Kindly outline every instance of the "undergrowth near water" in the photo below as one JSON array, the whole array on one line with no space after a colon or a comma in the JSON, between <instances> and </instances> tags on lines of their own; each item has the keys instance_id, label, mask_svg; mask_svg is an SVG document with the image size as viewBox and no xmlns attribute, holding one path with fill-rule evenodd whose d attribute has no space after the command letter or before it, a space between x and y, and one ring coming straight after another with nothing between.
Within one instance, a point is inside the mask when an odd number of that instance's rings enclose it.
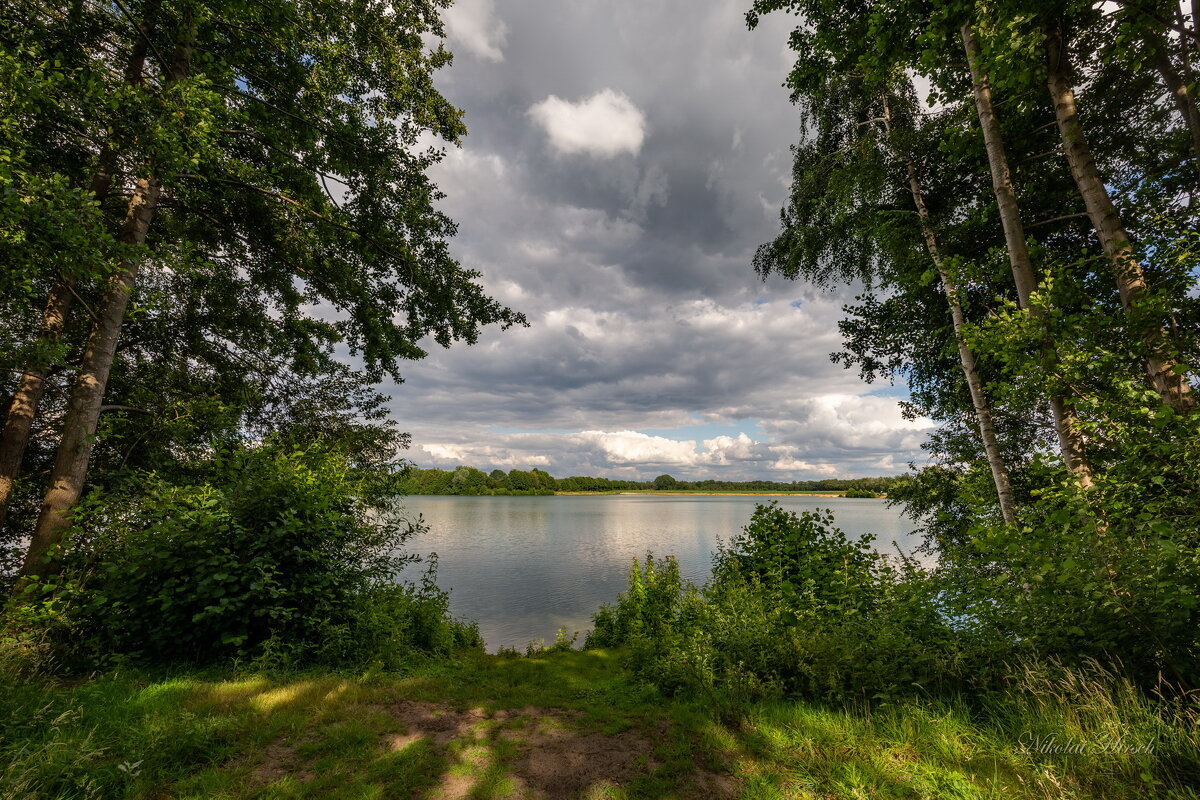
<instances>
[{"instance_id":1,"label":"undergrowth near water","mask_svg":"<svg viewBox=\"0 0 1200 800\"><path fill-rule=\"evenodd\" d=\"M622 667L627 652L557 650L521 657L466 653L452 661L432 661L404 675L391 673L123 672L74 682L4 678L0 699L0 798L90 798L409 798L800 798L979 798L1197 798L1197 707L1181 700L1169 714L1130 688L1114 691L1104 676L1032 670L983 703L910 699L869 707L771 699L746 705L738 722L721 721L703 699L669 698Z\"/></svg>"}]
</instances>

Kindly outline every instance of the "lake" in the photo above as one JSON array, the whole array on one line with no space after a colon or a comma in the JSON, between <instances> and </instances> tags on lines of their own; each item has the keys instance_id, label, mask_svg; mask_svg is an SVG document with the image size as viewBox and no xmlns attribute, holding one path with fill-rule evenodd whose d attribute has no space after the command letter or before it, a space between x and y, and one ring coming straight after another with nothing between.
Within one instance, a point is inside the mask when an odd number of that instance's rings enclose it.
<instances>
[{"instance_id":1,"label":"lake","mask_svg":"<svg viewBox=\"0 0 1200 800\"><path fill-rule=\"evenodd\" d=\"M409 515L421 514L430 531L409 541L411 552L439 554L438 584L451 592L451 609L456 616L476 619L490 651L502 645L523 649L530 640L552 641L559 626L580 634L581 645L592 615L602 603L612 603L625 588L630 561L651 551L657 556L676 555L683 577L699 584L707 580L717 539L728 540L748 523L755 505L776 499L787 510L832 509L838 526L852 537L874 532L876 549L894 553L893 541L909 554L918 546L909 521L883 500L784 496L610 495L564 495L535 497L412 496L404 501Z\"/></svg>"}]
</instances>

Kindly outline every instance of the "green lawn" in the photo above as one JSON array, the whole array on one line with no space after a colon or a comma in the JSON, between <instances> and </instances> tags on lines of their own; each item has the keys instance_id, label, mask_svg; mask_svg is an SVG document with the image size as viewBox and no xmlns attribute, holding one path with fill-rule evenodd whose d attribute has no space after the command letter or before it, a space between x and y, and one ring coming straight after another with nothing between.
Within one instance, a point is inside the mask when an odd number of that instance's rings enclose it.
<instances>
[{"instance_id":1,"label":"green lawn","mask_svg":"<svg viewBox=\"0 0 1200 800\"><path fill-rule=\"evenodd\" d=\"M869 713L783 701L755 706L740 724L721 723L698 704L673 701L631 680L613 652L549 652L528 659L469 654L456 662L425 666L410 675L183 675L172 677L119 673L81 682L53 683L5 681L0 698L0 798L323 798L722 798L1069 798L1196 797L1196 793L1168 786L1125 757L1038 755L1023 752L1011 730L971 723L962 709L911 704Z\"/></svg>"}]
</instances>

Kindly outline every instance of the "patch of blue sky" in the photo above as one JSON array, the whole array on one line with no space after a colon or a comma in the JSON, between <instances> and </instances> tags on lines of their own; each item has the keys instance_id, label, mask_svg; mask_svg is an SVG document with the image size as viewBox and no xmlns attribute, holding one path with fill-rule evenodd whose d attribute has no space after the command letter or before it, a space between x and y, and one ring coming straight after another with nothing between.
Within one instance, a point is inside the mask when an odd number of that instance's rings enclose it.
<instances>
[{"instance_id":1,"label":"patch of blue sky","mask_svg":"<svg viewBox=\"0 0 1200 800\"><path fill-rule=\"evenodd\" d=\"M736 438L742 432L753 439L762 440L765 436L758 420L745 419L726 422L700 423L669 428L637 428L637 432L652 436L656 436L679 441L693 440L700 441L711 439L724 435ZM559 435L578 433L577 429L543 428L488 427L489 432L502 435L539 434Z\"/></svg>"},{"instance_id":2,"label":"patch of blue sky","mask_svg":"<svg viewBox=\"0 0 1200 800\"><path fill-rule=\"evenodd\" d=\"M891 385L881 386L865 393L865 396L886 397L891 397L906 400L910 399L911 394L907 385L900 383Z\"/></svg>"},{"instance_id":3,"label":"patch of blue sky","mask_svg":"<svg viewBox=\"0 0 1200 800\"><path fill-rule=\"evenodd\" d=\"M771 302L775 299L771 296L762 296L752 301L752 306L761 306ZM789 303L790 307L798 309L804 305L803 300L797 299Z\"/></svg>"},{"instance_id":4,"label":"patch of blue sky","mask_svg":"<svg viewBox=\"0 0 1200 800\"><path fill-rule=\"evenodd\" d=\"M641 433L653 436L658 436L678 441L688 440L703 441L722 436L737 437L740 433L744 433L751 438L760 441L765 437L758 420L751 419L723 422L700 423L672 428L652 429L640 429Z\"/></svg>"}]
</instances>

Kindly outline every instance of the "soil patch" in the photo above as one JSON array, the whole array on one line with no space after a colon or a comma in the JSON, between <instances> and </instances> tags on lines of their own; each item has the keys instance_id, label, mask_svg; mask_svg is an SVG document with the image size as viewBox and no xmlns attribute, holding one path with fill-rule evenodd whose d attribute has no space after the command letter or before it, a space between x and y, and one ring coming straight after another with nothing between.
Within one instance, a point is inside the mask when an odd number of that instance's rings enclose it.
<instances>
[{"instance_id":1,"label":"soil patch","mask_svg":"<svg viewBox=\"0 0 1200 800\"><path fill-rule=\"evenodd\" d=\"M253 783L263 785L272 783L285 777L291 776L302 782L306 782L314 778L312 773L299 767L297 756L293 748L281 743L273 743L264 747L262 760L250 770L249 778Z\"/></svg>"},{"instance_id":2,"label":"soil patch","mask_svg":"<svg viewBox=\"0 0 1200 800\"><path fill-rule=\"evenodd\" d=\"M561 709L532 707L488 712L480 708L462 710L435 703L406 701L390 708L405 730L385 738L385 747L398 750L424 738L457 764L427 796L428 800L456 800L470 796L477 780L500 771L513 788L512 797L528 800L567 800L587 797L606 788L616 788L653 773L658 766L652 754L657 742L666 731L651 732L635 727L613 734L581 730L577 723L580 713ZM692 790L675 796L717 800L737 796L734 779L699 769L692 779ZM496 758L500 749L507 754L500 764Z\"/></svg>"}]
</instances>

